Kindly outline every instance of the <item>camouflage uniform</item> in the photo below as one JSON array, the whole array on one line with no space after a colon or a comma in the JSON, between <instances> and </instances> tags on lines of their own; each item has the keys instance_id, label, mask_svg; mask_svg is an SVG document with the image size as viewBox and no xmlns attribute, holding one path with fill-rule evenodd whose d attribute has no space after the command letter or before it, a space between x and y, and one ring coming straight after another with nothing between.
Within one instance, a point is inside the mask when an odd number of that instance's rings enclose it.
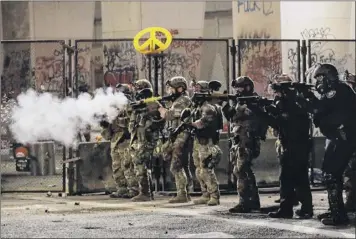
<instances>
[{"instance_id":1,"label":"camouflage uniform","mask_svg":"<svg viewBox=\"0 0 356 239\"><path fill-rule=\"evenodd\" d=\"M268 127L265 127L255 113L254 113L245 105L241 105L231 106L227 104L222 107L226 118L232 123L232 131L234 135L230 152L230 159L234 167L233 172L237 179L237 190L239 197L239 204L233 208L229 209L231 213L242 213L260 209L260 200L255 176L252 170L252 160L258 157L260 153L260 140L263 134L265 135ZM254 87L253 82L249 77L241 76L232 82L232 88L242 88L250 86L250 90L242 96L256 95L253 93Z\"/></svg>"},{"instance_id":2,"label":"camouflage uniform","mask_svg":"<svg viewBox=\"0 0 356 239\"><path fill-rule=\"evenodd\" d=\"M152 180L151 175L151 169L150 167L152 155L159 137L159 133L156 127L158 123L153 116L157 112L158 104L155 102L148 104L146 109L143 110L133 111L130 118L129 128L131 135L130 150L134 165L136 176L138 180L139 188L139 194L131 199L134 201L148 201L152 199L151 194L152 193L151 184ZM146 79L142 79L137 81L135 85L137 90L147 89L148 88L152 90L152 85Z\"/></svg>"},{"instance_id":3,"label":"camouflage uniform","mask_svg":"<svg viewBox=\"0 0 356 239\"><path fill-rule=\"evenodd\" d=\"M129 118L131 113L130 108L120 113L116 119L107 127L104 128L101 134L106 140L110 140L110 146L112 162L113 177L116 183L117 191L110 196L114 198L120 197L125 198L132 198L138 194L138 184L137 180L135 176L133 164L132 159L130 155L129 148L130 137L128 129Z\"/></svg>"},{"instance_id":4,"label":"camouflage uniform","mask_svg":"<svg viewBox=\"0 0 356 239\"><path fill-rule=\"evenodd\" d=\"M171 161L170 170L174 177L176 185L177 193L176 197L169 200L169 203L183 203L189 201L190 199L188 196L188 182L186 172L184 168L184 161L189 157L187 148L189 141L189 137L190 137L188 132L182 131L176 137L176 138L173 144L171 140L169 140L162 146L162 150L164 161ZM191 101L185 92L187 88L187 84L186 80L182 77L174 77L168 81L167 80L167 85L177 90L181 86L184 92L177 93L177 98L173 102L171 106L165 113L165 118L167 123L167 127L172 130L176 129L181 123L180 117L183 110L191 106Z\"/></svg>"},{"instance_id":5,"label":"camouflage uniform","mask_svg":"<svg viewBox=\"0 0 356 239\"><path fill-rule=\"evenodd\" d=\"M217 107L210 102L206 101L204 103L196 108L193 117L194 122L193 125L197 127L195 131L195 136L193 148L193 158L196 169L196 176L201 188L202 195L198 200L194 200L194 204L206 204L210 206L220 205L220 197L219 184L216 176L214 170L216 166L220 161L222 156L222 152L218 144L219 139L218 138L220 124L219 113ZM202 81L198 81L197 83L200 87L200 92L205 92L208 88L208 82Z\"/></svg>"}]
</instances>

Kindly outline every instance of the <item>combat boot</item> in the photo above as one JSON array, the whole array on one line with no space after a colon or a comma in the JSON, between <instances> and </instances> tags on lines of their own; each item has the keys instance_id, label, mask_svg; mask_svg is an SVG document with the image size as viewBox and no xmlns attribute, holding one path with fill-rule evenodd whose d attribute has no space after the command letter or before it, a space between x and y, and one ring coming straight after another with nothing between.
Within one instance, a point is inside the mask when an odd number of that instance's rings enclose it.
<instances>
[{"instance_id":1,"label":"combat boot","mask_svg":"<svg viewBox=\"0 0 356 239\"><path fill-rule=\"evenodd\" d=\"M139 195L133 197L132 199L131 197L131 201L136 202L142 202L151 201L151 197L150 195L146 195L142 193L137 194Z\"/></svg>"},{"instance_id":2,"label":"combat boot","mask_svg":"<svg viewBox=\"0 0 356 239\"><path fill-rule=\"evenodd\" d=\"M286 212L288 211L284 211L279 209L277 212L272 212L268 213L268 216L272 218L282 218L289 219L293 218L293 210Z\"/></svg>"},{"instance_id":3,"label":"combat boot","mask_svg":"<svg viewBox=\"0 0 356 239\"><path fill-rule=\"evenodd\" d=\"M229 212L232 213L247 213L251 212L251 209L245 205L241 203L240 203L234 207L229 209Z\"/></svg>"},{"instance_id":4,"label":"combat boot","mask_svg":"<svg viewBox=\"0 0 356 239\"><path fill-rule=\"evenodd\" d=\"M312 211L308 210L299 209L295 211L295 214L301 219L309 219L313 217L313 211L311 210Z\"/></svg>"},{"instance_id":5,"label":"combat boot","mask_svg":"<svg viewBox=\"0 0 356 239\"><path fill-rule=\"evenodd\" d=\"M317 218L317 219L321 221L323 219L331 216L331 213L329 208L329 211L318 215Z\"/></svg>"},{"instance_id":6,"label":"combat boot","mask_svg":"<svg viewBox=\"0 0 356 239\"><path fill-rule=\"evenodd\" d=\"M187 194L187 197L188 201L191 201L191 198L190 194Z\"/></svg>"},{"instance_id":7,"label":"combat boot","mask_svg":"<svg viewBox=\"0 0 356 239\"><path fill-rule=\"evenodd\" d=\"M193 200L193 203L196 205L207 204L210 199L210 197L209 193L205 192L203 192L201 197L195 200Z\"/></svg>"},{"instance_id":8,"label":"combat boot","mask_svg":"<svg viewBox=\"0 0 356 239\"><path fill-rule=\"evenodd\" d=\"M321 219L321 223L325 224L323 225L334 226L347 225L351 222L350 221L346 214L345 215L341 215L338 217L328 217Z\"/></svg>"},{"instance_id":9,"label":"combat boot","mask_svg":"<svg viewBox=\"0 0 356 239\"><path fill-rule=\"evenodd\" d=\"M188 194L176 194L178 195L168 200L170 201L167 202L172 203L185 203L189 201L187 195Z\"/></svg>"},{"instance_id":10,"label":"combat boot","mask_svg":"<svg viewBox=\"0 0 356 239\"><path fill-rule=\"evenodd\" d=\"M356 195L353 195L353 193L356 194L350 190L350 191L345 190L346 198L345 204L345 208L347 212L356 212Z\"/></svg>"},{"instance_id":11,"label":"combat boot","mask_svg":"<svg viewBox=\"0 0 356 239\"><path fill-rule=\"evenodd\" d=\"M260 201L258 200L254 200L256 201L252 201L250 204L250 209L253 210L259 211L260 209Z\"/></svg>"},{"instance_id":12,"label":"combat boot","mask_svg":"<svg viewBox=\"0 0 356 239\"><path fill-rule=\"evenodd\" d=\"M220 202L219 198L215 197L211 197L209 201L207 203L208 206L216 206L220 204Z\"/></svg>"},{"instance_id":13,"label":"combat boot","mask_svg":"<svg viewBox=\"0 0 356 239\"><path fill-rule=\"evenodd\" d=\"M128 192L129 191L125 188L119 188L115 193L114 191L111 195L110 193L110 198L125 198L125 196Z\"/></svg>"},{"instance_id":14,"label":"combat boot","mask_svg":"<svg viewBox=\"0 0 356 239\"><path fill-rule=\"evenodd\" d=\"M123 194L123 198L131 199L132 198L138 195L138 192L137 191L129 190L128 193L127 192L124 196Z\"/></svg>"}]
</instances>

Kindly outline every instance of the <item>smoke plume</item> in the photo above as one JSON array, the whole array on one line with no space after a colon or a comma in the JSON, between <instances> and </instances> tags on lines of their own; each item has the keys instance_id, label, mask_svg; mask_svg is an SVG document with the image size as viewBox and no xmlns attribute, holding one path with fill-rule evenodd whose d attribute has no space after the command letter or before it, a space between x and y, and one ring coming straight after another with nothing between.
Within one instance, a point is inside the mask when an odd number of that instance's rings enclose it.
<instances>
[{"instance_id":1,"label":"smoke plume","mask_svg":"<svg viewBox=\"0 0 356 239\"><path fill-rule=\"evenodd\" d=\"M61 143L66 146L75 146L77 142L77 136L78 132L86 129L87 125L98 126L100 119L98 116L106 115L108 121L111 122L116 118L120 110L124 108L127 103L127 99L122 93L114 92L109 87L106 91L99 89L95 92L94 97L86 93L81 94L78 98L68 98L61 99L49 93L38 93L31 89L24 93L20 94L17 98L18 104L13 108L10 128L16 141L22 143L33 143L39 140L53 140Z\"/></svg>"}]
</instances>

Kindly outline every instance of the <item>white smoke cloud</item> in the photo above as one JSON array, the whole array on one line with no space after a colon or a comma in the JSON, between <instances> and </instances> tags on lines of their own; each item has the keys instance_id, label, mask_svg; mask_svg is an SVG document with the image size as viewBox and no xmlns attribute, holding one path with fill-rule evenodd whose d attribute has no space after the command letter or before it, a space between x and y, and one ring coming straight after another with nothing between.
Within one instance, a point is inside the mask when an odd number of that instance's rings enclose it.
<instances>
[{"instance_id":1,"label":"white smoke cloud","mask_svg":"<svg viewBox=\"0 0 356 239\"><path fill-rule=\"evenodd\" d=\"M53 140L61 143L67 146L75 146L77 142L77 136L78 132L85 129L87 124L97 126L100 120L94 116L102 115L106 115L109 122L112 122L117 116L120 110L122 110L128 102L127 98L121 92L113 92L110 87L105 91L99 88L95 93L93 97L86 93L79 95L77 99L73 98L67 98L61 99L49 93L38 93L31 89L24 93L20 94L17 98L18 104L13 108L10 128L16 141L23 143L33 143L39 140Z\"/></svg>"}]
</instances>

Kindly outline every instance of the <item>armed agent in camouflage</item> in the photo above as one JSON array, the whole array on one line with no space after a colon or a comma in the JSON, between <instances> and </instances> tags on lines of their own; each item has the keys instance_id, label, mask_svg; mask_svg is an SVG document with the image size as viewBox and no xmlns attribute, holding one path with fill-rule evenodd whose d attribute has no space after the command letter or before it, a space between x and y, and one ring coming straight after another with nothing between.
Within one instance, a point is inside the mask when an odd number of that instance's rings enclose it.
<instances>
[{"instance_id":1,"label":"armed agent in camouflage","mask_svg":"<svg viewBox=\"0 0 356 239\"><path fill-rule=\"evenodd\" d=\"M152 192L151 163L152 155L159 137L159 129L162 123L162 119L159 119L159 113L157 110L159 106L157 102L152 102L147 104L147 108L133 111L130 118L129 126L129 130L131 134L130 151L133 159L135 171L139 186L139 194L131 199L133 201L149 201L153 199ZM150 89L152 92L152 85L147 79L140 79L135 84L135 88L137 92L144 89Z\"/></svg>"},{"instance_id":2,"label":"armed agent in camouflage","mask_svg":"<svg viewBox=\"0 0 356 239\"><path fill-rule=\"evenodd\" d=\"M199 199L194 200L194 204L206 204L210 206L220 205L220 196L219 185L214 170L216 166L220 161L222 156L222 151L218 145L219 139L219 130L222 124L222 115L217 106L205 100L201 102L195 102L195 107L193 115L193 121L192 126L195 127L195 136L193 150L193 158L196 169L196 177L198 180L202 191L202 195ZM205 81L198 81L195 86L195 92L204 93L209 91L209 83Z\"/></svg>"},{"instance_id":3,"label":"armed agent in camouflage","mask_svg":"<svg viewBox=\"0 0 356 239\"><path fill-rule=\"evenodd\" d=\"M110 197L115 198L132 198L138 194L138 183L134 171L133 163L129 151L130 134L129 131L128 126L130 114L132 112L128 109L121 112L114 121L110 124L105 121L101 121L100 124L103 129L101 134L106 140L110 140L111 143L110 146L112 162L113 177L116 183L117 191L111 194ZM118 91L124 93L126 97L130 100L132 96L132 92L127 84L121 84L116 87Z\"/></svg>"},{"instance_id":4,"label":"armed agent in camouflage","mask_svg":"<svg viewBox=\"0 0 356 239\"><path fill-rule=\"evenodd\" d=\"M223 104L223 111L225 116L232 124L232 132L234 136L232 140L232 146L230 150L231 160L234 167L233 171L238 180L237 185L237 189L239 197L239 204L229 210L232 213L247 213L253 210L260 210L260 200L255 176L252 170L252 161L260 155L260 140L265 138L267 132L268 126L263 124L255 112L256 108L253 113L247 104L242 105L238 104L231 105L225 101ZM238 96L250 96L257 95L254 91L254 84L250 77L242 76L232 81L232 86L236 91Z\"/></svg>"},{"instance_id":5,"label":"armed agent in camouflage","mask_svg":"<svg viewBox=\"0 0 356 239\"><path fill-rule=\"evenodd\" d=\"M165 161L170 161L171 163L170 169L174 177L177 191L177 195L168 201L171 203L183 203L187 202L191 199L188 194L189 190L189 184L192 184L192 177L189 168L185 167L189 160L189 152L186 150L190 140L190 136L188 132L182 130L176 137L174 141L168 140L162 147L163 157ZM159 109L162 118L166 119L166 126L169 132L175 130L181 123L180 117L183 110L191 106L192 103L186 92L187 88L187 82L184 77L178 76L179 77L174 77L166 82L169 93L173 96L172 105L168 110L162 106Z\"/></svg>"}]
</instances>

